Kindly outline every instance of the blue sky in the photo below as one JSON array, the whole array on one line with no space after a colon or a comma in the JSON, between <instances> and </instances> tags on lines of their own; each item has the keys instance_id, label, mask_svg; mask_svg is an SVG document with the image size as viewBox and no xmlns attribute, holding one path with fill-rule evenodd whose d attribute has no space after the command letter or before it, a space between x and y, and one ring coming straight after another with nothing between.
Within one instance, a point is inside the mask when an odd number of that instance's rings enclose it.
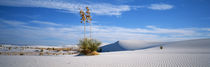
<instances>
[{"instance_id":1,"label":"blue sky","mask_svg":"<svg viewBox=\"0 0 210 67\"><path fill-rule=\"evenodd\" d=\"M135 40L158 41L173 41L193 39L206 38L210 38L210 1L208 0L0 0L0 43L22 44L33 45L69 45L77 44L79 39L83 38L83 26L80 22L79 8L84 9L87 5L91 10L93 29L93 38L101 41L104 43L111 43L115 42L119 40ZM89 23L87 26L87 36L89 36Z\"/></svg>"}]
</instances>

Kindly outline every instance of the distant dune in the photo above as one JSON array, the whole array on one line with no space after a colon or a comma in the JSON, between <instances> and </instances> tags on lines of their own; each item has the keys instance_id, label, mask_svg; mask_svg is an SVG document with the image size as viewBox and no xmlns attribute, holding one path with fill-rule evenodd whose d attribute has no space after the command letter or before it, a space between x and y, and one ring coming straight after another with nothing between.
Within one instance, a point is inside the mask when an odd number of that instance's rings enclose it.
<instances>
[{"instance_id":1,"label":"distant dune","mask_svg":"<svg viewBox=\"0 0 210 67\"><path fill-rule=\"evenodd\" d=\"M166 47L169 48L173 48L186 49L209 49L210 47L210 39L196 39L192 40L187 40L183 41L169 42L166 43Z\"/></svg>"},{"instance_id":2,"label":"distant dune","mask_svg":"<svg viewBox=\"0 0 210 67\"><path fill-rule=\"evenodd\" d=\"M164 48L179 49L201 49L205 50L206 49L210 49L210 39L196 39L192 40L186 40L182 41L166 42L148 42L140 40L121 40L111 44L105 45L101 47L103 52L119 51L134 50L139 50L152 48L157 47L164 46Z\"/></svg>"}]
</instances>

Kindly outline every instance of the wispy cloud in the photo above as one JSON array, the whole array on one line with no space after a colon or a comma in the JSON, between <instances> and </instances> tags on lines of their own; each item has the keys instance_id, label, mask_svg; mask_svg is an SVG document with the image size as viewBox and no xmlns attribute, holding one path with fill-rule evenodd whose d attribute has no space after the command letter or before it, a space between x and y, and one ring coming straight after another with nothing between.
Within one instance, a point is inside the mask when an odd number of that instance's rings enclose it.
<instances>
[{"instance_id":1,"label":"wispy cloud","mask_svg":"<svg viewBox=\"0 0 210 67\"><path fill-rule=\"evenodd\" d=\"M206 31L210 31L210 28L203 28L202 30Z\"/></svg>"},{"instance_id":2,"label":"wispy cloud","mask_svg":"<svg viewBox=\"0 0 210 67\"><path fill-rule=\"evenodd\" d=\"M115 5L104 3L96 3L90 4L74 3L61 1L49 0L1 0L0 3L0 5L7 6L22 7L40 7L47 8L58 9L67 11L73 13L75 13L79 11L79 8L86 8L84 7L88 6L93 10L91 11L95 14L102 15L121 15L121 13L125 11L129 11L131 10L130 6L126 5Z\"/></svg>"},{"instance_id":3,"label":"wispy cloud","mask_svg":"<svg viewBox=\"0 0 210 67\"><path fill-rule=\"evenodd\" d=\"M26 23L19 21L14 21L8 20L0 19L0 23L2 23L14 26L21 26L25 24L26 24Z\"/></svg>"},{"instance_id":4,"label":"wispy cloud","mask_svg":"<svg viewBox=\"0 0 210 67\"><path fill-rule=\"evenodd\" d=\"M62 24L53 23L53 22L40 21L39 21L34 20L30 22L41 24L48 25L57 26L61 26Z\"/></svg>"},{"instance_id":5,"label":"wispy cloud","mask_svg":"<svg viewBox=\"0 0 210 67\"><path fill-rule=\"evenodd\" d=\"M168 10L173 8L175 6L168 4L150 4L152 5L148 6L149 9L156 10Z\"/></svg>"},{"instance_id":6,"label":"wispy cloud","mask_svg":"<svg viewBox=\"0 0 210 67\"><path fill-rule=\"evenodd\" d=\"M147 26L145 27L153 29L149 31L151 32L149 33L155 33L168 34L176 34L189 35L193 35L197 32L191 29L183 28L185 29L181 28L183 29L170 29L164 28L160 28L153 26Z\"/></svg>"},{"instance_id":7,"label":"wispy cloud","mask_svg":"<svg viewBox=\"0 0 210 67\"><path fill-rule=\"evenodd\" d=\"M151 4L151 5L147 7L144 5L135 5L137 6L133 5L132 6L128 5L116 5L108 3L85 3L73 2L62 0L0 0L0 5L5 6L22 7L34 7L49 8L54 9L63 10L62 12L76 13L78 14L80 8L83 9L87 6L91 8L91 12L94 14L101 15L121 15L122 13L123 12L130 11L134 9L135 10L139 8L148 8L154 10L168 10L172 8L173 8L173 6L168 4Z\"/></svg>"},{"instance_id":8,"label":"wispy cloud","mask_svg":"<svg viewBox=\"0 0 210 67\"><path fill-rule=\"evenodd\" d=\"M113 26L104 26L94 25L92 28L92 32L93 38L99 39L100 40L104 42L108 42L110 43L114 42L118 40L140 40L159 41L171 41L182 40L200 38L209 38L210 36L209 37L210 32L209 31L208 32L209 28L171 28L173 29L167 28L162 28L154 26L146 26L146 28L129 28ZM0 32L1 30L0 37L0 41L6 41L26 43L27 40L28 41L27 44L39 44L56 45L60 44L64 45L69 44L76 44L79 39L83 38L83 26L72 26L66 27L62 25L59 27L55 27L50 25L45 27L28 26L31 23L19 21L14 21L17 22L21 22L21 24L12 24L13 22L13 20L0 20L0 22L3 22L7 21L7 23L15 28L0 27ZM88 25L87 28L87 34L89 30L89 29ZM88 33L87 36L89 35Z\"/></svg>"}]
</instances>

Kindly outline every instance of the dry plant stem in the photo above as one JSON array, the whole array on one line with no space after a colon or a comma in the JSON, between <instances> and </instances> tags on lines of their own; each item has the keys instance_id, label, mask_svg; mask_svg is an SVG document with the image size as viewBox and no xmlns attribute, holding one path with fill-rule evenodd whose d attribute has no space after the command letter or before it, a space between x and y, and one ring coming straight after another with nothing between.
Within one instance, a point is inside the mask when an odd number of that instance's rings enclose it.
<instances>
[{"instance_id":1,"label":"dry plant stem","mask_svg":"<svg viewBox=\"0 0 210 67\"><path fill-rule=\"evenodd\" d=\"M92 34L91 30L92 31L91 27L92 29L91 25L92 26L91 22L89 22L90 24L90 40L91 38L91 32Z\"/></svg>"},{"instance_id":2,"label":"dry plant stem","mask_svg":"<svg viewBox=\"0 0 210 67\"><path fill-rule=\"evenodd\" d=\"M84 38L86 38L86 22L84 22Z\"/></svg>"}]
</instances>

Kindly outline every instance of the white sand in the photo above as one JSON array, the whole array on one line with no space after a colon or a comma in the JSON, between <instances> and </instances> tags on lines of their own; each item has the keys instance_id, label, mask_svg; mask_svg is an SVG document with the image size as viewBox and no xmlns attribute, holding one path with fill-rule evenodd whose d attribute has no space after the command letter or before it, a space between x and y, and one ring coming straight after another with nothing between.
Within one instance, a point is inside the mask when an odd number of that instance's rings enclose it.
<instances>
[{"instance_id":1,"label":"white sand","mask_svg":"<svg viewBox=\"0 0 210 67\"><path fill-rule=\"evenodd\" d=\"M154 47L150 48L130 51L126 51L106 52L100 54L102 55L94 56L77 56L73 55L63 56L0 56L0 67L210 67L210 48L209 50L210 40L208 39L200 39L198 40L180 41L167 43L168 45L163 46L163 51L162 49L161 51L159 47Z\"/></svg>"}]
</instances>

